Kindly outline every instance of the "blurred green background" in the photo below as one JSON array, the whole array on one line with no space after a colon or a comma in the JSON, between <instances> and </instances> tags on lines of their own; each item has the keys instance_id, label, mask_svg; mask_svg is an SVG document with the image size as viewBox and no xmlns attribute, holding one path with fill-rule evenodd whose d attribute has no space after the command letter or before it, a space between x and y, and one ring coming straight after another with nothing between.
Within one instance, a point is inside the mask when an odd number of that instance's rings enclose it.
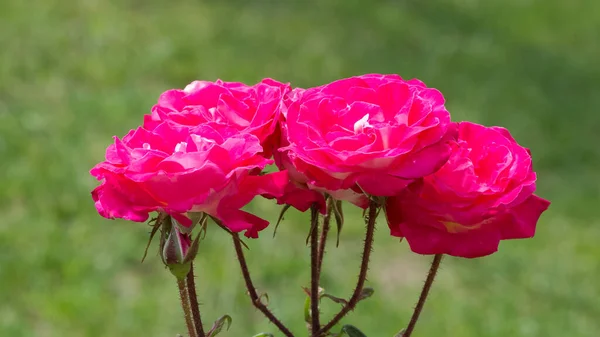
<instances>
[{"instance_id":1,"label":"blurred green background","mask_svg":"<svg viewBox=\"0 0 600 337\"><path fill-rule=\"evenodd\" d=\"M598 209L600 198L600 38L600 2L552 0L355 1L295 0L216 1L104 0L2 0L0 10L0 336L172 336L185 331L174 281L154 253L144 264L139 263L149 228L143 224L105 220L96 213L89 193L97 184L87 171L102 158L112 135L121 135L136 127L162 92L197 79L255 82L268 76L300 86L318 85L343 77L372 72L397 73L406 78L417 77L443 92L454 119L508 127L520 143L532 150L539 179L538 194L554 202L542 217L535 239L502 243L498 254L477 260L447 258L414 336L600 336L600 226ZM390 237L384 221L380 220L369 282L377 291L344 321L359 326L368 336L391 336L407 324L430 259L410 253L406 244ZM302 286L308 285L306 236L308 215L290 212L274 240L268 228L259 241L251 241L248 255L257 286L270 294L270 307L300 335L304 335ZM234 318L233 327L222 336L250 336L261 331L279 332L249 305L228 238L214 227L201 247L197 273L205 323L229 312ZM357 272L362 226L356 212L349 214L340 249L329 249L323 286L343 298L349 294ZM273 220L279 210L269 201L258 201L251 206L258 214ZM336 309L336 304L324 303L327 313Z\"/></svg>"}]
</instances>

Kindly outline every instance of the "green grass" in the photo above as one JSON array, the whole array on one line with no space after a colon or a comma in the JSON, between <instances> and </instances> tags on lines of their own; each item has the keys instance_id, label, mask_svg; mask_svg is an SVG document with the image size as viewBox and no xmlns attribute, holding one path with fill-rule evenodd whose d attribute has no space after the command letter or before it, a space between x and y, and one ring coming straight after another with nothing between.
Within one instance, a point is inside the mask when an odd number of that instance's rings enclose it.
<instances>
[{"instance_id":1,"label":"green grass","mask_svg":"<svg viewBox=\"0 0 600 337\"><path fill-rule=\"evenodd\" d=\"M371 72L398 73L407 78L417 77L444 92L454 119L507 126L522 145L532 148L539 179L539 194L554 202L542 219L533 240L504 242L496 255L476 260L447 258L414 336L593 336L600 332L600 258L598 207L600 200L600 119L597 112L600 102L599 1L446 0L412 1L187 1L132 0L112 1L5 0L0 3L0 276L0 336L33 336L174 336L185 331L174 281L155 255L139 264L149 228L142 224L105 220L96 214L89 192L96 184L87 171L100 160L113 135L122 135L139 124L161 92L200 79L256 82L266 76L304 86L317 85L342 77ZM381 219L369 282L377 292L346 319L372 336L391 336L406 324L430 259L410 253L406 244L390 237ZM304 330L302 319L303 294L300 287L308 284L306 236L307 214L290 214L273 240L268 228L259 241L250 241L249 259L257 285L270 295L270 307L299 334ZM249 336L262 330L277 333L249 304L227 236L212 227L201 247L197 275L206 323L228 312L235 318L231 330L222 336ZM351 214L338 249L331 248L326 261L325 289L342 297L350 292L356 272L362 228L356 212ZM278 210L267 200L252 204L258 214L273 219ZM328 314L337 306L326 304Z\"/></svg>"}]
</instances>

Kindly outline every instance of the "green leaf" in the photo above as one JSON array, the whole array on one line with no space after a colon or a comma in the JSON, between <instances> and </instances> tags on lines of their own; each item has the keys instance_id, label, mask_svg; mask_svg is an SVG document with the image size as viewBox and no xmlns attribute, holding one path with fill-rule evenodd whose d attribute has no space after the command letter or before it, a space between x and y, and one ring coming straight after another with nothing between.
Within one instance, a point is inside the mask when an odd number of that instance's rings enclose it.
<instances>
[{"instance_id":1,"label":"green leaf","mask_svg":"<svg viewBox=\"0 0 600 337\"><path fill-rule=\"evenodd\" d=\"M338 247L339 246L340 236L343 226L344 221L344 217L342 207L342 202L341 200L337 200L331 199L332 201L330 204L332 207L336 222L337 232L337 236L336 247Z\"/></svg>"},{"instance_id":2,"label":"green leaf","mask_svg":"<svg viewBox=\"0 0 600 337\"><path fill-rule=\"evenodd\" d=\"M284 215L286 212L291 206L291 205L286 204L282 209L280 213L276 224L273 233L273 237L275 237L276 233L277 230L280 224L283 219Z\"/></svg>"},{"instance_id":3,"label":"green leaf","mask_svg":"<svg viewBox=\"0 0 600 337\"><path fill-rule=\"evenodd\" d=\"M321 298L327 298L331 300L336 303L343 304L341 305L345 305L348 303L347 300L346 300L342 298L336 297L332 295L328 294L323 294L322 293Z\"/></svg>"},{"instance_id":4,"label":"green leaf","mask_svg":"<svg viewBox=\"0 0 600 337\"><path fill-rule=\"evenodd\" d=\"M366 337L366 335L357 328L355 326L349 325L344 325L341 331L350 337Z\"/></svg>"},{"instance_id":5,"label":"green leaf","mask_svg":"<svg viewBox=\"0 0 600 337\"><path fill-rule=\"evenodd\" d=\"M307 296L305 301L304 308L304 319L307 324L310 324L311 322L311 313L310 315L311 307L311 300L309 296Z\"/></svg>"},{"instance_id":6,"label":"green leaf","mask_svg":"<svg viewBox=\"0 0 600 337\"><path fill-rule=\"evenodd\" d=\"M274 335L270 333L266 333L262 332L264 333L260 333L253 336L254 337L274 337Z\"/></svg>"},{"instance_id":7,"label":"green leaf","mask_svg":"<svg viewBox=\"0 0 600 337\"><path fill-rule=\"evenodd\" d=\"M304 308L304 316L305 322L309 325L309 327L312 322L311 317L311 293L310 289L306 287L302 287L303 290L307 296L305 301ZM320 298L323 296L324 290L323 288L319 287L318 291L319 297Z\"/></svg>"},{"instance_id":8,"label":"green leaf","mask_svg":"<svg viewBox=\"0 0 600 337\"><path fill-rule=\"evenodd\" d=\"M359 296L358 300L360 301L370 297L374 294L374 289L370 287L366 287L364 288L363 288Z\"/></svg>"},{"instance_id":9,"label":"green leaf","mask_svg":"<svg viewBox=\"0 0 600 337\"><path fill-rule=\"evenodd\" d=\"M224 315L214 322L213 326L207 334L207 337L212 337L217 336L222 330L226 323L227 325L226 330L229 330L230 326L231 326L232 320L231 316L227 315Z\"/></svg>"}]
</instances>

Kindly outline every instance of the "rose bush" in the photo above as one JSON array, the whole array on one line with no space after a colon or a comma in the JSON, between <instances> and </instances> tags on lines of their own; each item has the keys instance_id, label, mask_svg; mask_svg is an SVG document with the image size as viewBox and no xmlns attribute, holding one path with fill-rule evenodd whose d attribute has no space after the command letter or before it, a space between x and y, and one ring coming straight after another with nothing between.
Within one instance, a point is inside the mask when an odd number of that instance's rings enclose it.
<instances>
[{"instance_id":1,"label":"rose bush","mask_svg":"<svg viewBox=\"0 0 600 337\"><path fill-rule=\"evenodd\" d=\"M266 150L272 147L269 143L279 118L280 111L279 107L282 97L290 90L290 86L271 79L265 79L252 86L237 82L226 82L219 80L214 82L204 81L195 81L186 86L183 90L175 89L164 92L153 107L150 114L145 116L143 127L151 131L163 121L169 120L178 124L192 127L203 124L215 124L227 125L238 130L253 134L258 138Z\"/></svg>"},{"instance_id":2,"label":"rose bush","mask_svg":"<svg viewBox=\"0 0 600 337\"><path fill-rule=\"evenodd\" d=\"M405 81L399 75L383 75L371 74L339 80L323 86L307 89L296 89L286 97L283 110L282 135L280 153L275 158L280 168L289 170L291 176L299 186L330 194L340 200L347 200L366 208L366 199L363 192L377 196L394 196L415 179L433 173L446 162L451 151L450 141L455 135L448 111L444 108L444 98L439 91L427 87L418 80Z\"/></svg>"},{"instance_id":3,"label":"rose bush","mask_svg":"<svg viewBox=\"0 0 600 337\"><path fill-rule=\"evenodd\" d=\"M445 254L470 258L488 255L497 250L500 240L532 237L535 232L536 224L542 212L548 208L549 202L533 194L536 188L536 175L532 167L532 161L529 151L518 144L506 129L498 127L486 127L468 122L460 122L458 140L453 146L453 151L449 160L440 170L412 184L398 195L387 199L386 212L392 235L406 238L413 252L424 254Z\"/></svg>"},{"instance_id":4,"label":"rose bush","mask_svg":"<svg viewBox=\"0 0 600 337\"><path fill-rule=\"evenodd\" d=\"M184 127L167 120L157 125L150 131L143 128L134 129L122 139L116 138L114 144L108 147L105 161L98 164L91 170L91 174L103 183L92 192L98 212L106 218L122 218L134 221L146 221L149 212L156 211L166 212L184 225L191 225L191 220L186 216L186 212L205 212L221 220L225 226L235 232L246 231L245 236L254 237L268 225L267 221L239 209L260 194L281 196L288 181L287 171L262 175L256 174L273 161L260 155L263 150L257 137L248 133L241 133L233 128L217 124L206 124L193 127Z\"/></svg>"},{"instance_id":5,"label":"rose bush","mask_svg":"<svg viewBox=\"0 0 600 337\"><path fill-rule=\"evenodd\" d=\"M268 221L240 209L258 195L276 199L283 206L279 221L290 205L304 212L316 204L323 216L311 209L306 244L310 246L310 287L304 313L311 336L337 335L348 333L363 334L353 325L345 324L339 334L332 330L361 301L373 294L373 290L365 287L378 214L383 208L392 235L406 238L413 252L435 255L417 306L402 335L411 335L444 254L470 258L485 256L496 251L501 240L533 237L539 217L549 206L549 202L535 195L536 179L529 151L516 143L507 130L499 127L486 127L468 122L452 123L442 94L417 80L404 81L399 75L370 74L340 80L315 88L290 90L290 86L267 78L252 87L242 83L194 81L182 90L170 90L162 94L141 127L114 141L106 151L106 160L96 165L90 173L102 182L92 193L98 212L106 218L121 218L139 222L147 220L150 212L159 212L149 238L160 232L159 249L163 262L176 278L189 336L214 336L232 321L227 314L218 319L206 334L201 320L193 269L202 230L193 231L192 222L208 220L207 213L217 223L236 233L244 231L246 236L255 237L268 225ZM331 220L336 222L339 237L343 224L342 199L367 209L364 213L365 231L357 283L348 301L321 293L320 283L322 267ZM250 301L287 337L294 335L268 308L252 282L241 239L233 233L232 241ZM320 322L319 300L325 296L343 305L328 323ZM266 174L264 169L274 161L280 171Z\"/></svg>"}]
</instances>

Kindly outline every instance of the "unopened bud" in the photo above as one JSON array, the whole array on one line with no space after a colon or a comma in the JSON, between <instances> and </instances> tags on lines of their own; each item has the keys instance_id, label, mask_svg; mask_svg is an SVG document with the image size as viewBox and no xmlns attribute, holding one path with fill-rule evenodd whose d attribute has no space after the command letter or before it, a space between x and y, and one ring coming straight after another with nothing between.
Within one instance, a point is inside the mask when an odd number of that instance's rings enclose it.
<instances>
[{"instance_id":1,"label":"unopened bud","mask_svg":"<svg viewBox=\"0 0 600 337\"><path fill-rule=\"evenodd\" d=\"M185 278L190 269L191 261L185 261L191 245L191 239L189 235L180 233L176 226L171 226L171 230L165 242L162 253L163 255L163 259L173 274L175 276L179 279Z\"/></svg>"},{"instance_id":2,"label":"unopened bud","mask_svg":"<svg viewBox=\"0 0 600 337\"><path fill-rule=\"evenodd\" d=\"M175 221L169 217L167 220L170 224L164 227L168 234L162 244L162 257L165 264L170 269L171 273L179 279L182 279L186 277L190 270L192 262L197 255L199 244L201 237L200 232L192 242L191 233L182 233L177 225L171 225L171 221Z\"/></svg>"}]
</instances>

